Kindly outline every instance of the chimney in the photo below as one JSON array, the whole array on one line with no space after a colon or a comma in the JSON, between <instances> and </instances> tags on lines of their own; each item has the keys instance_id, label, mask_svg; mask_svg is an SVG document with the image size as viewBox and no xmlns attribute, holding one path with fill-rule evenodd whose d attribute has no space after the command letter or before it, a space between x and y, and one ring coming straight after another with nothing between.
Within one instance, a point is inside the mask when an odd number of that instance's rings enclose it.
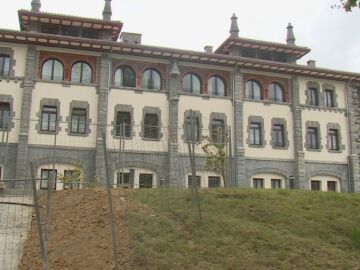
<instances>
[{"instance_id":1,"label":"chimney","mask_svg":"<svg viewBox=\"0 0 360 270\"><path fill-rule=\"evenodd\" d=\"M317 67L316 66L316 61L314 60L308 60L307 62L307 66L313 68Z\"/></svg>"},{"instance_id":2,"label":"chimney","mask_svg":"<svg viewBox=\"0 0 360 270\"><path fill-rule=\"evenodd\" d=\"M121 42L130 44L135 45L141 45L141 40L142 34L135 33L123 32L122 33L120 37Z\"/></svg>"},{"instance_id":3,"label":"chimney","mask_svg":"<svg viewBox=\"0 0 360 270\"><path fill-rule=\"evenodd\" d=\"M205 52L208 53L213 53L213 47L211 46L205 46L204 49Z\"/></svg>"}]
</instances>

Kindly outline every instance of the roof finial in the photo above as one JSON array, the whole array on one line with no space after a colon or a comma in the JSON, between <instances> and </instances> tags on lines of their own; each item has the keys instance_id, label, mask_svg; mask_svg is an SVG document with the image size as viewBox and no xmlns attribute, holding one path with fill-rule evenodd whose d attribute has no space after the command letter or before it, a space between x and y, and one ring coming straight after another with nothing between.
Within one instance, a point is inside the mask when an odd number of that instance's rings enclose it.
<instances>
[{"instance_id":1,"label":"roof finial","mask_svg":"<svg viewBox=\"0 0 360 270\"><path fill-rule=\"evenodd\" d=\"M235 14L233 14L233 16L231 17L231 21L230 36L232 37L234 37L238 38L239 36L239 30L237 22L237 18Z\"/></svg>"},{"instance_id":2,"label":"roof finial","mask_svg":"<svg viewBox=\"0 0 360 270\"><path fill-rule=\"evenodd\" d=\"M105 0L105 4L103 12L103 20L111 21L112 10L111 9L111 0Z\"/></svg>"},{"instance_id":3,"label":"roof finial","mask_svg":"<svg viewBox=\"0 0 360 270\"><path fill-rule=\"evenodd\" d=\"M41 3L40 0L32 0L31 5L32 9L31 7L31 11L36 12L40 12Z\"/></svg>"},{"instance_id":4,"label":"roof finial","mask_svg":"<svg viewBox=\"0 0 360 270\"><path fill-rule=\"evenodd\" d=\"M290 22L287 27L287 40L286 38L287 45L295 45L295 37L293 31L293 27Z\"/></svg>"}]
</instances>

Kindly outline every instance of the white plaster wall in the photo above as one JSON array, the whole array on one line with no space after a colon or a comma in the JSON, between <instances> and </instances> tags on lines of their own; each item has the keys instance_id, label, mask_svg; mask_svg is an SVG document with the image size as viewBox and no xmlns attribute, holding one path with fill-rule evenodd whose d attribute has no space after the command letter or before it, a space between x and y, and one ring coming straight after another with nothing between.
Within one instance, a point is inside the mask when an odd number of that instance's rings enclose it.
<instances>
[{"instance_id":1,"label":"white plaster wall","mask_svg":"<svg viewBox=\"0 0 360 270\"><path fill-rule=\"evenodd\" d=\"M320 87L320 92L323 92L323 87L322 89L323 84L330 84L334 85L336 94L337 94L337 99L338 107L340 108L344 108L346 107L345 94L345 90L346 84L342 82L327 80L320 79L307 77L301 77L300 79L299 77L300 104L305 104L306 102L306 97L307 83L311 81L319 83ZM322 98L321 96L318 98Z\"/></svg>"},{"instance_id":2,"label":"white plaster wall","mask_svg":"<svg viewBox=\"0 0 360 270\"><path fill-rule=\"evenodd\" d=\"M136 167L132 168L131 169L134 169L134 188L137 189L139 188L139 180L140 174L151 174L153 175L152 180L152 188L156 188L157 186L157 175L154 171L147 169ZM130 171L130 169L129 167L125 167L125 168L115 171L113 176L114 181L113 182L114 187L117 187L117 174L118 172L129 173Z\"/></svg>"},{"instance_id":3,"label":"white plaster wall","mask_svg":"<svg viewBox=\"0 0 360 270\"><path fill-rule=\"evenodd\" d=\"M65 87L57 83L53 83L37 82L33 93L32 104L30 116L32 120L30 124L29 144L42 145L53 145L54 141L54 135L50 134L41 134L35 129L35 125L39 123L39 116L37 115L40 111L40 102L42 98L58 99L60 102L60 115L62 119L62 123L60 123L61 130L57 137L57 146L80 147L90 147L94 148L96 145L96 128L97 118L98 104L96 91L95 87L72 85L68 87ZM89 118L91 119L90 128L91 132L87 137L73 136L69 136L65 130L68 129L67 117L70 117L70 104L73 100L86 101L89 103Z\"/></svg>"},{"instance_id":4,"label":"white plaster wall","mask_svg":"<svg viewBox=\"0 0 360 270\"><path fill-rule=\"evenodd\" d=\"M315 121L320 123L321 138L321 142L320 142L323 147L321 152L313 151L307 151L304 146L305 158L306 161L315 161L334 162L338 162L347 163L347 157L349 154L349 141L348 134L347 119L344 113L337 112L331 111L316 111L304 109L302 112L303 130L303 143L306 143L306 121ZM341 145L345 145L345 149L340 153L329 153L326 147L327 143L327 123L338 123L340 126L341 137L342 137Z\"/></svg>"},{"instance_id":5,"label":"white plaster wall","mask_svg":"<svg viewBox=\"0 0 360 270\"><path fill-rule=\"evenodd\" d=\"M327 191L327 181L335 181L336 183L336 191L339 192L341 191L341 187L339 179L336 177L323 175L319 175L311 178L308 182L308 188L311 189L311 180L316 180L321 182L321 191Z\"/></svg>"},{"instance_id":6,"label":"white plaster wall","mask_svg":"<svg viewBox=\"0 0 360 270\"><path fill-rule=\"evenodd\" d=\"M180 95L179 102L178 124L179 126L178 135L179 149L179 153L188 153L188 145L183 141L184 133L184 115L185 111L193 110L194 111L200 111L202 116L201 123L202 121L202 136L208 136L209 132L210 116L212 112L217 113L224 113L227 117L226 121L227 121L226 125L232 128L233 118L233 113L232 102L230 99L216 98L205 99L201 97L197 96L184 95ZM203 155L204 153L201 148L201 144L195 147L195 151L197 155Z\"/></svg>"},{"instance_id":7,"label":"white plaster wall","mask_svg":"<svg viewBox=\"0 0 360 270\"><path fill-rule=\"evenodd\" d=\"M166 94L161 92L157 92L143 91L138 93L133 90L123 89L112 89L109 96L108 105L108 124L107 133L110 147L117 149L119 148L119 139L112 136L111 132L113 131L114 127L112 123L115 121L115 109L117 104L130 105L133 107L133 114L134 122L133 131L134 135L132 139L125 139L125 149L127 150L145 152L164 152L168 151L168 122L169 107ZM143 107L158 107L161 111L161 122L162 126L160 131L163 135L160 141L155 141L143 140L140 136L141 128L141 124L143 116Z\"/></svg>"},{"instance_id":8,"label":"white plaster wall","mask_svg":"<svg viewBox=\"0 0 360 270\"><path fill-rule=\"evenodd\" d=\"M14 124L14 126L9 134L9 137L8 142L11 143L17 143L18 141L18 137L20 126L21 111L22 95L23 91L21 87L20 89L21 82L9 81L4 80L0 81L0 95L8 95L12 96L13 100L13 110L15 113L15 119L14 117L12 121ZM0 142L2 142L2 131L0 131Z\"/></svg>"},{"instance_id":9,"label":"white plaster wall","mask_svg":"<svg viewBox=\"0 0 360 270\"><path fill-rule=\"evenodd\" d=\"M201 177L200 182L200 187L205 188L209 187L208 186L208 177L211 176L216 177L220 177L220 187L224 187L224 182L223 177L219 174L214 172L208 171L196 171L196 175ZM189 188L188 183L189 176L193 175L190 173L188 173L185 180L186 186L187 187Z\"/></svg>"},{"instance_id":10,"label":"white plaster wall","mask_svg":"<svg viewBox=\"0 0 360 270\"><path fill-rule=\"evenodd\" d=\"M285 180L283 176L276 174L256 174L251 177L251 187L253 187L253 179L255 178L259 178L264 179L264 188L266 189L270 189L272 188L271 183L271 179L280 179L281 181L281 187L283 190L286 186L285 185Z\"/></svg>"},{"instance_id":11,"label":"white plaster wall","mask_svg":"<svg viewBox=\"0 0 360 270\"><path fill-rule=\"evenodd\" d=\"M244 101L243 126L243 136L244 140L245 156L250 158L279 159L294 159L293 140L293 123L292 114L290 106L286 105L272 104L271 105L258 102ZM259 116L263 117L264 121L264 127L265 133L264 137L266 144L264 148L254 148L250 147L246 142L248 138L248 116ZM271 143L271 132L272 128L271 123L272 118L282 118L286 120L286 124L288 133L289 146L288 149L273 149Z\"/></svg>"}]
</instances>

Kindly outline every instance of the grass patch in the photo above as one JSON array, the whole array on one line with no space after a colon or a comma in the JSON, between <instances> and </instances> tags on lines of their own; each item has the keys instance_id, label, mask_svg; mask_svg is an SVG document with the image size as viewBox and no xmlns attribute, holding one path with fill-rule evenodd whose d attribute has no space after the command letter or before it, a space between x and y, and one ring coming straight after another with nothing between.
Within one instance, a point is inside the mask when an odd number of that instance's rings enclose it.
<instances>
[{"instance_id":1,"label":"grass patch","mask_svg":"<svg viewBox=\"0 0 360 270\"><path fill-rule=\"evenodd\" d=\"M353 213L360 213L360 194L348 194L279 190L280 191L244 189L209 189L200 191L200 197L203 219L200 224L190 190L162 189L149 189L129 192L128 198L136 207L129 208L126 212L124 221L129 231L130 252L128 261L130 269L257 269L355 269L359 267L360 257L359 249L360 243L360 229L356 229L360 223L360 216Z\"/></svg>"}]
</instances>

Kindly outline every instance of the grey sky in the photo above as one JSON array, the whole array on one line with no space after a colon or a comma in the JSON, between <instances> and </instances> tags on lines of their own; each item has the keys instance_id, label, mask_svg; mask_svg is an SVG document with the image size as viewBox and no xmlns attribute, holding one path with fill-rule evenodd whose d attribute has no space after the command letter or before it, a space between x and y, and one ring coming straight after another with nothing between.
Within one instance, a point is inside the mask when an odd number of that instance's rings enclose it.
<instances>
[{"instance_id":1,"label":"grey sky","mask_svg":"<svg viewBox=\"0 0 360 270\"><path fill-rule=\"evenodd\" d=\"M319 67L349 71L360 73L360 36L358 30L360 19L360 10L356 9L351 14L339 9L331 9L331 5L338 2L338 0L263 0L256 1L242 0L224 0L220 1L190 0L173 1L167 0L112 0L113 20L121 20L124 24L122 31L142 33L142 44L202 51L205 45L210 45L216 48L229 36L230 18L233 12L237 15L241 37L251 38L284 43L286 38L286 27L289 21L294 25L294 31L297 45L309 47L312 51L298 63L303 64L310 59L316 60ZM104 0L42 0L42 11L80 16L101 18ZM17 11L19 9L30 9L31 0L12 0L2 6L2 14L0 18L0 28L11 29L19 29Z\"/></svg>"}]
</instances>

